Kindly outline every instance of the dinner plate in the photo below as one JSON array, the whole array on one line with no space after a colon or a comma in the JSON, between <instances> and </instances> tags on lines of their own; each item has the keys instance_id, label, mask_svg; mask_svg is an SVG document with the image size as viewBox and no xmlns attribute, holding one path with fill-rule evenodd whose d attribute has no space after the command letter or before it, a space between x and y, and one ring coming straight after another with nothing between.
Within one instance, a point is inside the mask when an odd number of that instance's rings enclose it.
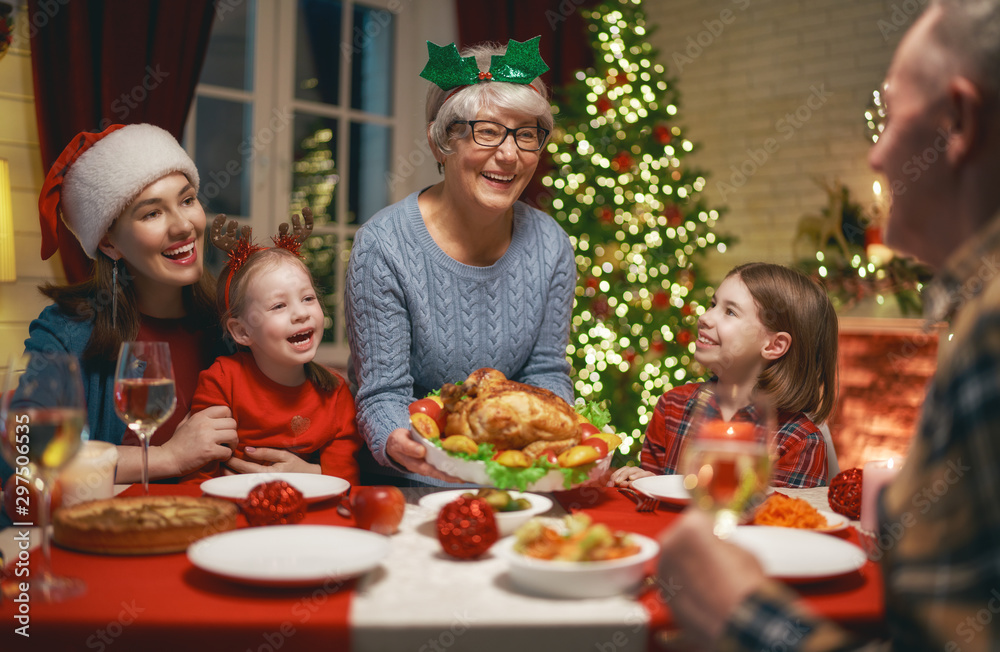
<instances>
[{"instance_id":1,"label":"dinner plate","mask_svg":"<svg viewBox=\"0 0 1000 652\"><path fill-rule=\"evenodd\" d=\"M350 483L340 477L305 473L246 473L212 478L202 482L201 489L207 495L234 500L243 500L248 496L251 489L260 484L272 481L284 480L301 492L307 502L315 502L343 494L350 488Z\"/></svg>"},{"instance_id":2,"label":"dinner plate","mask_svg":"<svg viewBox=\"0 0 1000 652\"><path fill-rule=\"evenodd\" d=\"M512 534L524 523L532 517L549 511L553 504L551 499L537 494L508 490L512 500L523 498L531 502L531 507L522 510L506 512L495 511L494 516L496 520L500 536L507 536ZM424 496L418 501L418 505L433 511L436 516L442 507L466 493L476 493L471 489L459 489L431 493Z\"/></svg>"},{"instance_id":3,"label":"dinner plate","mask_svg":"<svg viewBox=\"0 0 1000 652\"><path fill-rule=\"evenodd\" d=\"M818 513L826 519L827 523L826 527L815 528L815 531L831 533L845 530L849 525L849 520L844 516L828 510L818 510Z\"/></svg>"},{"instance_id":4,"label":"dinner plate","mask_svg":"<svg viewBox=\"0 0 1000 652\"><path fill-rule=\"evenodd\" d=\"M821 532L799 529L768 526L739 526L728 540L752 553L761 563L767 576L792 583L812 582L835 578L855 572L863 566L867 559L861 548L840 538L827 536Z\"/></svg>"},{"instance_id":5,"label":"dinner plate","mask_svg":"<svg viewBox=\"0 0 1000 652\"><path fill-rule=\"evenodd\" d=\"M299 524L246 528L227 532L202 539L188 547L187 556L196 567L218 576L242 583L270 586L312 586L356 577L376 568L389 551L389 538L372 532L350 527Z\"/></svg>"},{"instance_id":6,"label":"dinner plate","mask_svg":"<svg viewBox=\"0 0 1000 652\"><path fill-rule=\"evenodd\" d=\"M635 490L665 502L681 505L687 505L690 501L690 495L683 485L684 476L679 474L641 477L631 484Z\"/></svg>"}]
</instances>

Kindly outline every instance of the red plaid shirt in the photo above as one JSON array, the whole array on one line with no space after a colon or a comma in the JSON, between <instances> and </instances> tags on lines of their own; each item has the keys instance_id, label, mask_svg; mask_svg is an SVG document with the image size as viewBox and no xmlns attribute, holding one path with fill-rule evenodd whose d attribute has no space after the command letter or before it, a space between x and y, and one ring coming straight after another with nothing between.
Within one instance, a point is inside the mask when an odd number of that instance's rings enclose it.
<instances>
[{"instance_id":1,"label":"red plaid shirt","mask_svg":"<svg viewBox=\"0 0 1000 652\"><path fill-rule=\"evenodd\" d=\"M824 439L816 425L803 413L778 411L779 430L776 437L778 458L773 464L770 484L777 487L802 488L826 485L827 481L827 459ZM642 469L658 474L676 474L695 403L694 397L702 383L692 383L669 390L660 397L647 430L640 458ZM747 420L746 407L734 414L733 421Z\"/></svg>"}]
</instances>

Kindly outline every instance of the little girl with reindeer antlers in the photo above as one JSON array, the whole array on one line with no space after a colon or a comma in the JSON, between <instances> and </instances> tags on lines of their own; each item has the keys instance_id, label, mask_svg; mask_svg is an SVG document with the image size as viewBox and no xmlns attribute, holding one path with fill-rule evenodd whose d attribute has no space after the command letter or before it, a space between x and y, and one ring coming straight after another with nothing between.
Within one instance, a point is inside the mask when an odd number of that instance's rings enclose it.
<instances>
[{"instance_id":1,"label":"little girl with reindeer antlers","mask_svg":"<svg viewBox=\"0 0 1000 652\"><path fill-rule=\"evenodd\" d=\"M305 208L302 222L293 215L291 235L286 223L281 224L272 248L253 245L248 225L237 234L238 223L219 214L212 223L212 244L228 252L229 262L219 278L217 297L221 323L240 349L235 355L222 357L200 375L191 409L223 404L230 406L240 440L232 457L224 463L213 462L183 479L188 483L234 472L292 471L331 474L357 485L359 475L356 457L362 443L356 431L354 402L345 379L313 361L322 338L324 315L311 275L298 250L313 229L311 210ZM273 449L284 449L298 456L293 462Z\"/></svg>"}]
</instances>

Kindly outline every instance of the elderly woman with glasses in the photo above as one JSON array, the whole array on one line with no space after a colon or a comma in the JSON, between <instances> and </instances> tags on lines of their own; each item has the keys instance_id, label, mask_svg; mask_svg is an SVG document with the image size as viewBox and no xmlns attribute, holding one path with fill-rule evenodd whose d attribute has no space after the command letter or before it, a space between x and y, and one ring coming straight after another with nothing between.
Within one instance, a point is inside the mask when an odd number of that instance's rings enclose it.
<instances>
[{"instance_id":1,"label":"elderly woman with glasses","mask_svg":"<svg viewBox=\"0 0 1000 652\"><path fill-rule=\"evenodd\" d=\"M566 355L576 275L573 250L567 235L551 217L517 200L534 173L553 124L547 89L537 77L548 69L538 54L538 37L527 42L476 46L459 53L453 44L442 48L428 42L430 60L421 75L432 82L426 104L428 143L444 179L380 211L358 231L353 245L346 287L346 320L351 349L351 378L357 385L358 426L374 459L361 466L366 484L441 485L453 480L424 461L424 448L410 439L408 405L444 384L463 380L473 371L485 367L497 368L510 379L548 389L572 403L573 395Z\"/></svg>"}]
</instances>

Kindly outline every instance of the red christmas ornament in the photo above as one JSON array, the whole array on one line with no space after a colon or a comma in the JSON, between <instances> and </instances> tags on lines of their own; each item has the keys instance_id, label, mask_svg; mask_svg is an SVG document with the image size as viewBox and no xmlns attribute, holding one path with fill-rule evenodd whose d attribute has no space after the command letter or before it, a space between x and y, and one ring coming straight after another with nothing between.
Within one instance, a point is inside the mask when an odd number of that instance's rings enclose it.
<instances>
[{"instance_id":1,"label":"red christmas ornament","mask_svg":"<svg viewBox=\"0 0 1000 652\"><path fill-rule=\"evenodd\" d=\"M667 220L668 226L676 228L681 225L683 217L679 208L675 205L671 204L665 209L664 214Z\"/></svg>"},{"instance_id":2,"label":"red christmas ornament","mask_svg":"<svg viewBox=\"0 0 1000 652\"><path fill-rule=\"evenodd\" d=\"M860 510L862 491L863 470L859 468L852 468L839 473L831 480L828 492L828 503L833 511L855 520L860 519Z\"/></svg>"},{"instance_id":3,"label":"red christmas ornament","mask_svg":"<svg viewBox=\"0 0 1000 652\"><path fill-rule=\"evenodd\" d=\"M627 73L621 72L614 77L610 80L610 86L619 86L624 84L628 82L628 78Z\"/></svg>"},{"instance_id":4,"label":"red christmas ornament","mask_svg":"<svg viewBox=\"0 0 1000 652\"><path fill-rule=\"evenodd\" d=\"M586 287L592 289L596 289L599 285L599 281L596 277L592 276L587 276L585 283Z\"/></svg>"},{"instance_id":5,"label":"red christmas ornament","mask_svg":"<svg viewBox=\"0 0 1000 652\"><path fill-rule=\"evenodd\" d=\"M281 479L260 484L251 489L241 506L249 524L253 526L257 526L298 523L305 518L306 510L306 502L301 491Z\"/></svg>"},{"instance_id":6,"label":"red christmas ornament","mask_svg":"<svg viewBox=\"0 0 1000 652\"><path fill-rule=\"evenodd\" d=\"M672 134L670 130L667 126L661 125L654 128L653 132L655 137L660 144L667 145L672 139Z\"/></svg>"},{"instance_id":7,"label":"red christmas ornament","mask_svg":"<svg viewBox=\"0 0 1000 652\"><path fill-rule=\"evenodd\" d=\"M669 298L666 292L661 290L654 293L652 301L654 308L661 309L666 309L669 305Z\"/></svg>"},{"instance_id":8,"label":"red christmas ornament","mask_svg":"<svg viewBox=\"0 0 1000 652\"><path fill-rule=\"evenodd\" d=\"M688 303L683 305L680 310L682 316L687 317L693 314L694 310L693 305Z\"/></svg>"},{"instance_id":9,"label":"red christmas ornament","mask_svg":"<svg viewBox=\"0 0 1000 652\"><path fill-rule=\"evenodd\" d=\"M596 107L599 114L603 114L609 111L613 108L613 103L608 99L604 96L600 96L596 102Z\"/></svg>"},{"instance_id":10,"label":"red christmas ornament","mask_svg":"<svg viewBox=\"0 0 1000 652\"><path fill-rule=\"evenodd\" d=\"M479 498L460 497L442 508L437 518L436 525L438 538L444 550L448 555L461 559L469 559L484 554L498 539L498 532L495 518L492 510L487 502Z\"/></svg>"},{"instance_id":11,"label":"red christmas ornament","mask_svg":"<svg viewBox=\"0 0 1000 652\"><path fill-rule=\"evenodd\" d=\"M651 343L650 348L654 353L658 354L662 354L665 350L665 342L660 339L656 339Z\"/></svg>"},{"instance_id":12,"label":"red christmas ornament","mask_svg":"<svg viewBox=\"0 0 1000 652\"><path fill-rule=\"evenodd\" d=\"M626 152L621 152L612 159L612 167L617 171L621 171L631 169L634 163L634 158Z\"/></svg>"},{"instance_id":13,"label":"red christmas ornament","mask_svg":"<svg viewBox=\"0 0 1000 652\"><path fill-rule=\"evenodd\" d=\"M613 223L614 219L614 211L607 207L602 207L598 212L598 217L601 222L605 224L609 224Z\"/></svg>"},{"instance_id":14,"label":"red christmas ornament","mask_svg":"<svg viewBox=\"0 0 1000 652\"><path fill-rule=\"evenodd\" d=\"M603 296L598 296L593 302L592 306L594 313L597 318L602 319L607 316L610 308L607 299Z\"/></svg>"},{"instance_id":15,"label":"red christmas ornament","mask_svg":"<svg viewBox=\"0 0 1000 652\"><path fill-rule=\"evenodd\" d=\"M622 356L625 361L630 364L634 361L636 357L636 351L630 347L624 351L623 350Z\"/></svg>"},{"instance_id":16,"label":"red christmas ornament","mask_svg":"<svg viewBox=\"0 0 1000 652\"><path fill-rule=\"evenodd\" d=\"M686 330L682 330L677 335L677 340L679 344L686 347L691 343L692 339L692 333Z\"/></svg>"}]
</instances>

